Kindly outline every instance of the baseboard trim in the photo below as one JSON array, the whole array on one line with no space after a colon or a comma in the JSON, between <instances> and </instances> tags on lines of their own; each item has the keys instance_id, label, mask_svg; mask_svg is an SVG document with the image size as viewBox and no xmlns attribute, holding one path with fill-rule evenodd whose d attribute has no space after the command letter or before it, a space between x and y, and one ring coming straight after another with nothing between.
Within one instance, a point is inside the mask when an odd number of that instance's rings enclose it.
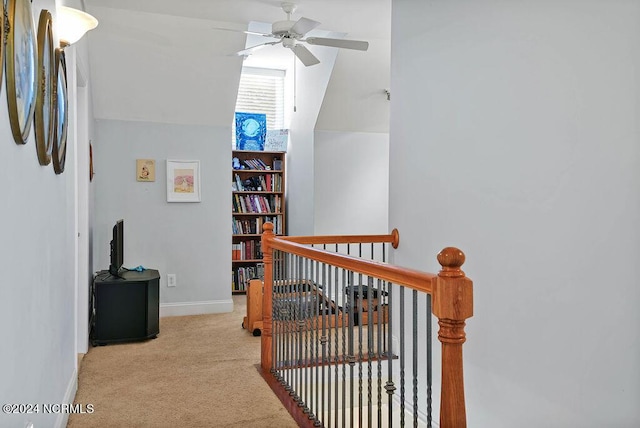
<instances>
[{"instance_id":1,"label":"baseboard trim","mask_svg":"<svg viewBox=\"0 0 640 428\"><path fill-rule=\"evenodd\" d=\"M184 302L172 303L161 303L159 309L159 316L162 317L177 316L196 315L222 313L233 312L233 300L218 300L216 301Z\"/></svg>"},{"instance_id":2,"label":"baseboard trim","mask_svg":"<svg viewBox=\"0 0 640 428\"><path fill-rule=\"evenodd\" d=\"M78 384L78 369L74 368L70 379L63 399L60 403L73 404L76 395ZM62 412L58 414L54 427L58 428L62 428L66 427L68 423L69 413L67 412Z\"/></svg>"}]
</instances>

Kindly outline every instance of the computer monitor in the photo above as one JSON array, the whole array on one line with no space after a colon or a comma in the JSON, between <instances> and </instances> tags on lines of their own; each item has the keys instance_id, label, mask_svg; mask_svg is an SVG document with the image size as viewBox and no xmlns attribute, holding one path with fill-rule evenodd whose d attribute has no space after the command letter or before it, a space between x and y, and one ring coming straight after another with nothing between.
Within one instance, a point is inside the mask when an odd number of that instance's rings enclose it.
<instances>
[{"instance_id":1,"label":"computer monitor","mask_svg":"<svg viewBox=\"0 0 640 428\"><path fill-rule=\"evenodd\" d=\"M113 227L112 232L112 239L110 245L110 262L109 271L111 275L118 276L123 263L124 251L124 224L123 219L119 219Z\"/></svg>"}]
</instances>

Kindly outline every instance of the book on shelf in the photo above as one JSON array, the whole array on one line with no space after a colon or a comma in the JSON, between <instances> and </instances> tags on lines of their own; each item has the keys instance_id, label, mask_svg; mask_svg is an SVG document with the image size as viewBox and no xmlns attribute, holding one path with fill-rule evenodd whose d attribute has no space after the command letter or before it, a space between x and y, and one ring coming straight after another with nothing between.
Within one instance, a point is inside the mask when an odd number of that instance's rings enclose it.
<instances>
[{"instance_id":1,"label":"book on shelf","mask_svg":"<svg viewBox=\"0 0 640 428\"><path fill-rule=\"evenodd\" d=\"M246 159L242 161L244 168L241 169L258 170L270 170L271 168L270 166L265 164L261 159L257 158L252 158L254 159Z\"/></svg>"},{"instance_id":2,"label":"book on shelf","mask_svg":"<svg viewBox=\"0 0 640 428\"><path fill-rule=\"evenodd\" d=\"M236 173L232 184L232 188L234 191L249 192L255 191L260 192L264 191L269 192L280 192L282 187L282 178L280 174L272 174L260 175L243 179Z\"/></svg>"},{"instance_id":3,"label":"book on shelf","mask_svg":"<svg viewBox=\"0 0 640 428\"><path fill-rule=\"evenodd\" d=\"M258 239L252 239L232 244L232 260L237 261L253 260L262 259L263 255L261 249L261 241Z\"/></svg>"},{"instance_id":4,"label":"book on shelf","mask_svg":"<svg viewBox=\"0 0 640 428\"><path fill-rule=\"evenodd\" d=\"M251 279L264 279L264 263L258 263L254 266L239 267L232 272L232 291L246 291L248 283Z\"/></svg>"},{"instance_id":5,"label":"book on shelf","mask_svg":"<svg viewBox=\"0 0 640 428\"><path fill-rule=\"evenodd\" d=\"M255 194L239 195L236 193L232 199L233 205L233 212L244 214L275 214L281 212L281 201L282 199L280 195L261 195Z\"/></svg>"},{"instance_id":6,"label":"book on shelf","mask_svg":"<svg viewBox=\"0 0 640 428\"><path fill-rule=\"evenodd\" d=\"M273 161L273 169L278 171L282 170L282 160L278 158L274 158Z\"/></svg>"},{"instance_id":7,"label":"book on shelf","mask_svg":"<svg viewBox=\"0 0 640 428\"><path fill-rule=\"evenodd\" d=\"M232 187L232 235L232 289L236 292L242 293L246 291L249 279L264 278L264 267L261 247L264 224L268 222L273 224L273 232L278 235L284 235L286 226L285 199L285 153L278 151L252 151L246 150L233 150L231 175Z\"/></svg>"},{"instance_id":8,"label":"book on shelf","mask_svg":"<svg viewBox=\"0 0 640 428\"><path fill-rule=\"evenodd\" d=\"M258 235L263 233L263 227L264 223L269 222L274 225L274 233L278 234L282 234L282 224L280 214L275 216L259 216L253 219L239 218L233 218L232 223L233 235Z\"/></svg>"}]
</instances>

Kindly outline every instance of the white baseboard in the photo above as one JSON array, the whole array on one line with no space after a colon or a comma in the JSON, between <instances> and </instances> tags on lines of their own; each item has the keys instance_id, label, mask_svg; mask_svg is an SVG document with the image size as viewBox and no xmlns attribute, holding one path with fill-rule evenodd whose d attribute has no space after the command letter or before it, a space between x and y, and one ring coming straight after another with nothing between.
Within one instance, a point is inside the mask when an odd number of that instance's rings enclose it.
<instances>
[{"instance_id":1,"label":"white baseboard","mask_svg":"<svg viewBox=\"0 0 640 428\"><path fill-rule=\"evenodd\" d=\"M76 395L78 384L78 369L74 368L70 379L63 399L61 403L69 404L73 404ZM63 428L67 426L69 416L68 412L62 412L58 414L56 419L55 426L57 428Z\"/></svg>"},{"instance_id":2,"label":"white baseboard","mask_svg":"<svg viewBox=\"0 0 640 428\"><path fill-rule=\"evenodd\" d=\"M233 300L219 300L217 301L183 302L175 303L161 303L159 309L159 316L162 317L176 316L195 315L221 313L233 312Z\"/></svg>"}]
</instances>

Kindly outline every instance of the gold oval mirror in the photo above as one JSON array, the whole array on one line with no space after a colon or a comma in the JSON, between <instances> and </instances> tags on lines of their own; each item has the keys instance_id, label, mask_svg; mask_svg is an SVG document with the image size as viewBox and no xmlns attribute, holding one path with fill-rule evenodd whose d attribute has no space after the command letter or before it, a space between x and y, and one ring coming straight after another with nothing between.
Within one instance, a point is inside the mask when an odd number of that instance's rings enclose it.
<instances>
[{"instance_id":1,"label":"gold oval mirror","mask_svg":"<svg viewBox=\"0 0 640 428\"><path fill-rule=\"evenodd\" d=\"M17 144L22 144L26 143L30 130L35 106L36 82L36 39L30 0L7 0L7 11L8 23L6 49L6 79L9 116L12 133Z\"/></svg>"},{"instance_id":2,"label":"gold oval mirror","mask_svg":"<svg viewBox=\"0 0 640 428\"><path fill-rule=\"evenodd\" d=\"M54 116L53 92L55 83L53 79L55 75L55 55L52 32L52 17L48 10L43 9L40 14L37 37L38 53L37 71L38 77L38 81L36 94L35 115L34 126L35 124L35 137L38 160L41 165L48 165L51 161L51 155L55 121Z\"/></svg>"},{"instance_id":3,"label":"gold oval mirror","mask_svg":"<svg viewBox=\"0 0 640 428\"><path fill-rule=\"evenodd\" d=\"M64 51L59 48L55 50L56 75L55 77L56 87L54 95L55 111L55 126L52 151L53 167L56 174L60 174L64 171L66 156L66 151L68 119L68 100L66 74L66 64Z\"/></svg>"}]
</instances>

